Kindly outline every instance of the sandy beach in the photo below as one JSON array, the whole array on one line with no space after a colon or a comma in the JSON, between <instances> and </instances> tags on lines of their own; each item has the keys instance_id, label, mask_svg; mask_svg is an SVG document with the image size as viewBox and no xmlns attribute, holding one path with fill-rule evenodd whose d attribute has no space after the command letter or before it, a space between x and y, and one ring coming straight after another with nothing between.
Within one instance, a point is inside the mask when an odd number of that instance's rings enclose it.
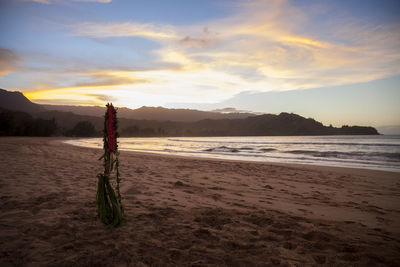
<instances>
[{"instance_id":1,"label":"sandy beach","mask_svg":"<svg viewBox=\"0 0 400 267\"><path fill-rule=\"evenodd\" d=\"M115 229L105 227L97 218L95 201L97 181L96 175L102 171L101 150L77 147L63 143L61 138L0 138L0 210L0 266L274 266L310 266L315 265L338 266L397 266L400 261L400 173L355 169L199 159L128 152L122 151L120 157L121 186L126 222L123 226Z\"/></svg>"}]
</instances>

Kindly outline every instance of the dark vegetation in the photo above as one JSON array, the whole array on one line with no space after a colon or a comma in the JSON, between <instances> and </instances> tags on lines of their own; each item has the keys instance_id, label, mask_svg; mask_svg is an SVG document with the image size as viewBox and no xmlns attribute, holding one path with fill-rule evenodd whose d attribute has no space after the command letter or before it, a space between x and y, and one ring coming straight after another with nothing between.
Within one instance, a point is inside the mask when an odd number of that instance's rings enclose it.
<instances>
[{"instance_id":1,"label":"dark vegetation","mask_svg":"<svg viewBox=\"0 0 400 267\"><path fill-rule=\"evenodd\" d=\"M55 118L49 120L38 118L34 118L30 115L28 113L15 111L11 111L0 108L0 136L52 136L57 134L58 127Z\"/></svg>"},{"instance_id":2,"label":"dark vegetation","mask_svg":"<svg viewBox=\"0 0 400 267\"><path fill-rule=\"evenodd\" d=\"M74 128L66 132L66 136L89 137L92 137L97 135L98 134L93 124L88 121L79 121L74 127Z\"/></svg>"},{"instance_id":3,"label":"dark vegetation","mask_svg":"<svg viewBox=\"0 0 400 267\"><path fill-rule=\"evenodd\" d=\"M215 118L215 112L206 112L190 110L157 108L144 107L136 110L130 110L126 108L121 108L118 113L120 134L124 137L203 136L280 136L311 135L375 135L379 134L374 127L348 126L343 126L339 128L324 125L310 118L306 118L292 113L282 113L278 115L268 114L260 115L248 114L224 116L228 114L219 114L223 117ZM10 92L0 89L0 128L0 135L35 136L76 136L86 137L101 136L101 129L103 128L105 108L97 107L84 107L78 108L83 115L79 115L69 111L47 110L50 106L43 106L32 103L19 92ZM126 118L134 116L139 117L153 118L159 116L157 120ZM67 110L67 106L58 106ZM87 115L100 113L102 111L101 115ZM78 107L70 107L72 111ZM211 117L204 120L205 115ZM195 118L204 118L198 120Z\"/></svg>"},{"instance_id":4,"label":"dark vegetation","mask_svg":"<svg viewBox=\"0 0 400 267\"><path fill-rule=\"evenodd\" d=\"M144 120L132 120L121 118L120 122L121 136L126 137L131 137L196 136L274 136L283 135L287 136L302 135L374 135L379 134L374 127L347 126L343 126L339 128L324 126L313 119L307 119L296 114L282 113L278 115L273 115L269 114L249 117L245 119L233 119L213 120L209 119L193 122L154 121ZM26 112L12 111L0 109L0 135L33 136L50 136L59 135L81 137L92 137L101 135L102 118L98 117L82 116L64 112L45 112L37 114L35 119Z\"/></svg>"},{"instance_id":5,"label":"dark vegetation","mask_svg":"<svg viewBox=\"0 0 400 267\"><path fill-rule=\"evenodd\" d=\"M223 113L208 111L204 111L185 109L171 109L160 107L148 107L144 106L137 109L121 108L118 109L118 116L122 118L140 120L174 121L181 122L192 122L207 119L241 119L253 116L256 114L248 113L239 113L235 112L231 113ZM78 115L91 116L100 117L104 115L104 107L94 106L77 106L55 105L42 105L47 110L66 112L71 112Z\"/></svg>"},{"instance_id":6,"label":"dark vegetation","mask_svg":"<svg viewBox=\"0 0 400 267\"><path fill-rule=\"evenodd\" d=\"M151 136L276 136L315 135L375 135L379 133L373 127L345 126L339 128L323 126L320 122L318 122L313 119L307 119L296 114L282 113L278 115L267 114L249 117L245 119L232 119L214 120L208 119L195 122L174 122L168 121L164 122L156 121L131 121L132 125L121 129L121 136L140 136L144 137Z\"/></svg>"}]
</instances>

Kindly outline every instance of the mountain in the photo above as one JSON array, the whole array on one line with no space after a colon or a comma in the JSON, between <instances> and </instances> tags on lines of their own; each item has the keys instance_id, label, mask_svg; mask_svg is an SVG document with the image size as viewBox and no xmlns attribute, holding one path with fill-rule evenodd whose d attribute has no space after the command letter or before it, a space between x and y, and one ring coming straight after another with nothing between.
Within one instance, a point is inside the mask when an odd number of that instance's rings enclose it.
<instances>
[{"instance_id":1,"label":"mountain","mask_svg":"<svg viewBox=\"0 0 400 267\"><path fill-rule=\"evenodd\" d=\"M57 122L58 126L64 130L61 131L64 131L72 129L78 123L83 121L87 121L91 123L95 128L97 131L101 131L103 129L104 123L104 119L103 117L93 116L79 115L71 112L51 111L44 111L36 114L37 117L45 120L49 120L54 118Z\"/></svg>"},{"instance_id":2,"label":"mountain","mask_svg":"<svg viewBox=\"0 0 400 267\"><path fill-rule=\"evenodd\" d=\"M277 115L269 114L257 115L246 113L223 114L216 112L208 112L184 109L169 109L158 107L144 107L134 110L123 108L118 109L119 125L121 136L241 136L316 135L374 135L379 134L375 128L356 126L328 127L317 121L294 114L284 113ZM93 125L99 135L104 125L103 114L104 116L105 107L89 107L38 105L31 102L21 93L0 90L0 98L0 117L9 118L10 124L21 125L20 118L27 115L18 115L15 110L24 111L33 115L35 119L39 119L38 125L44 121L50 124L54 121L58 128L56 132L65 135L80 122L86 121ZM6 110L14 110L10 112Z\"/></svg>"},{"instance_id":3,"label":"mountain","mask_svg":"<svg viewBox=\"0 0 400 267\"><path fill-rule=\"evenodd\" d=\"M250 117L243 119L207 119L194 122L161 121L153 120L138 120L119 118L119 131L122 137L161 137L194 136L277 136L316 135L375 135L379 134L376 129L372 127L350 126L343 126L340 128L323 126L325 125L312 119L303 117L295 114L283 113L278 115L268 114ZM79 115L70 112L50 111L38 113L39 118L46 120L55 119L60 127L66 130L71 129L80 121L88 121L95 127L97 131L101 131L104 123L103 118L91 116Z\"/></svg>"},{"instance_id":4,"label":"mountain","mask_svg":"<svg viewBox=\"0 0 400 267\"><path fill-rule=\"evenodd\" d=\"M203 111L186 109L169 109L161 107L148 107L144 106L137 109L131 109L123 107L118 109L118 114L120 118L134 119L139 120L147 120L174 121L187 122L196 121L204 119L236 119L245 118L256 115L255 114L238 112L227 113ZM33 103L26 98L21 92L13 92L1 89L0 90L0 107L10 110L21 111L29 113L35 113L45 111L71 112L78 115L100 117L104 117L104 107L96 106L79 106L57 105L41 105Z\"/></svg>"},{"instance_id":5,"label":"mountain","mask_svg":"<svg viewBox=\"0 0 400 267\"><path fill-rule=\"evenodd\" d=\"M16 111L20 111L30 113L35 113L40 112L45 110L41 105L33 103L26 98L22 93L17 91L13 92L2 89L0 89L0 107L4 108L5 109Z\"/></svg>"},{"instance_id":6,"label":"mountain","mask_svg":"<svg viewBox=\"0 0 400 267\"><path fill-rule=\"evenodd\" d=\"M134 119L139 120L145 120L176 121L185 122L196 121L204 119L233 119L246 118L250 116L254 116L256 114L248 113L226 113L202 111L186 109L169 109L161 107L148 107L144 106L138 109L118 108L118 114L120 118ZM66 112L72 112L79 115L96 116L100 117L104 115L104 107L94 106L78 106L56 105L44 105L42 106L48 110L52 110Z\"/></svg>"},{"instance_id":7,"label":"mountain","mask_svg":"<svg viewBox=\"0 0 400 267\"><path fill-rule=\"evenodd\" d=\"M278 115L267 114L249 117L244 119L230 119L214 120L208 119L195 122L182 122L138 121L129 121L133 126L123 127L121 133L122 136L288 136L311 135L375 135L380 134L373 127L349 126L343 126L340 128L323 126L325 125L310 118L305 118L296 114L282 113Z\"/></svg>"}]
</instances>

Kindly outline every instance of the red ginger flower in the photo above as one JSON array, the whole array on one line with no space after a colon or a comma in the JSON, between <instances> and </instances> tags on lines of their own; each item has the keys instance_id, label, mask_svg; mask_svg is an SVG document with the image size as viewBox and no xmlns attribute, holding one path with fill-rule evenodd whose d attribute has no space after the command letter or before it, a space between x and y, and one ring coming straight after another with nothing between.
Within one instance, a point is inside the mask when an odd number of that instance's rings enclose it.
<instances>
[{"instance_id":1,"label":"red ginger flower","mask_svg":"<svg viewBox=\"0 0 400 267\"><path fill-rule=\"evenodd\" d=\"M108 142L108 147L109 153L113 153L115 149L115 137L114 128L115 112L114 107L111 105L109 105L108 108L108 119L107 124Z\"/></svg>"}]
</instances>

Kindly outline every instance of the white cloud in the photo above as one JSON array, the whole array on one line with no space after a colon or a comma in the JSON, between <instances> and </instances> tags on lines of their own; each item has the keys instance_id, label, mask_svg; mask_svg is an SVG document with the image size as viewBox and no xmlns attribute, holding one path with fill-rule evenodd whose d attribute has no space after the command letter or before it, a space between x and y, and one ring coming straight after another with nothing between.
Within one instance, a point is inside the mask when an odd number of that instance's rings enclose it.
<instances>
[{"instance_id":1,"label":"white cloud","mask_svg":"<svg viewBox=\"0 0 400 267\"><path fill-rule=\"evenodd\" d=\"M330 36L329 40L321 38L317 32L307 32L308 15L303 11L294 7L287 1L263 1L239 2L235 14L226 18L208 21L195 25L178 26L135 22L117 23L98 23L90 22L70 26L72 34L92 38L102 38L132 36L150 39L159 43L161 48L151 52L157 56L160 65L169 66L162 69L156 68L145 71L131 71L124 74L149 82L142 84L124 84L120 90L155 96L168 94L170 99L183 97L190 102L206 102L222 100L242 91L281 91L331 86L369 81L393 75L400 74L400 29L399 25L367 25L351 19L325 29L325 36ZM114 76L113 81L119 78Z\"/></svg>"},{"instance_id":2,"label":"white cloud","mask_svg":"<svg viewBox=\"0 0 400 267\"><path fill-rule=\"evenodd\" d=\"M73 32L74 35L90 37L91 38L97 38L120 37L135 36L153 39L174 39L180 37L174 32L174 28L170 26L148 24L132 23L85 23L81 24L72 26Z\"/></svg>"},{"instance_id":3,"label":"white cloud","mask_svg":"<svg viewBox=\"0 0 400 267\"><path fill-rule=\"evenodd\" d=\"M253 1L249 3L240 4L238 13L228 18L207 22L207 28L202 25L198 25L174 27L170 25L160 25L131 23L109 24L87 23L74 26L74 34L96 38L103 38L119 36L136 36L152 39L161 43L163 47L156 52L164 62L181 64L181 72L198 70L198 74L211 72L220 73L227 72L225 76L240 75L240 73L228 73L232 67L244 67L258 75L260 81L246 84L246 72L239 80L243 83L231 87L254 90L288 90L366 81L400 73L395 64L399 63L399 28L389 29L381 26L380 30L368 27L361 30L359 25L341 25L340 29L330 29L333 35L340 35L342 39L346 36L346 42L335 43L320 39L316 36L302 34L302 23L307 20L307 15L292 6L286 1ZM260 89L259 83L266 85ZM212 77L206 76L204 82ZM216 88L217 91L225 88Z\"/></svg>"}]
</instances>

